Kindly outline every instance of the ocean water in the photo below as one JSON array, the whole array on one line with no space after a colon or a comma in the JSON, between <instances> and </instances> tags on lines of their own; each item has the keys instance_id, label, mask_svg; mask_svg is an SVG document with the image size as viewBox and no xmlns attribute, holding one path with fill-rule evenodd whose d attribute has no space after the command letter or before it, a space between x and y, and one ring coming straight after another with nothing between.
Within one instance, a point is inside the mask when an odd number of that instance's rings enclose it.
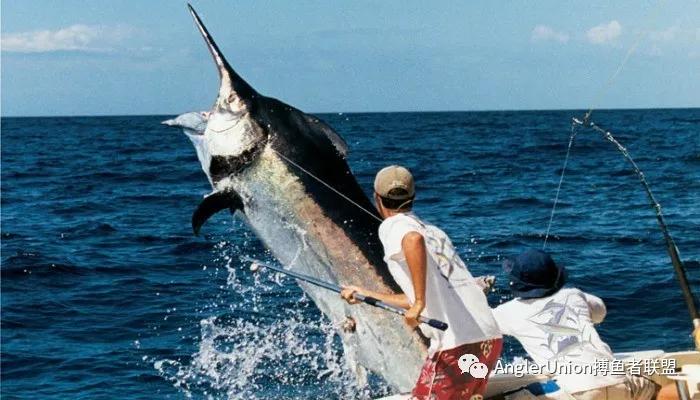
<instances>
[{"instance_id":1,"label":"ocean water","mask_svg":"<svg viewBox=\"0 0 700 400\"><path fill-rule=\"evenodd\" d=\"M358 385L346 364L334 330L292 280L278 276L252 274L239 256L266 257L265 249L244 224L223 213L209 221L201 238L191 236L190 214L209 187L188 139L179 131L159 124L169 116L2 118L2 399L188 398L364 398L389 391L379 378L371 376L367 385ZM497 274L497 290L488 297L493 306L509 298L500 271L500 258L528 247L541 247L564 156L574 111L537 111L529 112L479 112L337 114L320 115L346 139L350 148L349 163L363 187L370 191L373 174L387 163L402 163L413 170L418 184L417 214L448 232L475 274ZM583 131L574 143L548 248L570 270L570 283L605 299L609 314L598 330L615 352L648 349L684 350L691 347L689 318L651 208L637 179L616 149L594 132ZM700 109L597 111L593 118L626 145L646 175L665 212L670 229L687 264L693 289L700 292ZM520 347L508 340L505 357L522 354Z\"/></svg>"}]
</instances>

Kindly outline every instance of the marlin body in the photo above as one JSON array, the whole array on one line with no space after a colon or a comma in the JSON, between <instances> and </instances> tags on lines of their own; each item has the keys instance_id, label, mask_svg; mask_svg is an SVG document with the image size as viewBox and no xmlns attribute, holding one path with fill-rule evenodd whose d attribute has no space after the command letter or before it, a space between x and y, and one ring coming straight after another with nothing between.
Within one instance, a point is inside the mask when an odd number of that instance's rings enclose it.
<instances>
[{"instance_id":1,"label":"marlin body","mask_svg":"<svg viewBox=\"0 0 700 400\"><path fill-rule=\"evenodd\" d=\"M216 64L221 80L216 102L210 111L188 113L163 123L182 128L194 144L200 162L213 188L213 192L205 198L193 214L192 225L196 234L209 217L222 210L229 210L243 216L250 227L279 261L289 269L342 285L357 285L388 293L401 291L390 276L382 258L383 250L377 236L379 219L372 205L353 176L346 161L347 147L342 138L326 123L278 100L260 95L231 68L191 5L190 10ZM329 319L337 326L349 316L357 322L355 333L341 332L346 356L362 381L364 374L364 367L380 375L393 387L406 392L413 386L426 353L425 341L418 333L407 328L400 317L369 306L349 306L335 293L301 283L302 288Z\"/></svg>"}]
</instances>

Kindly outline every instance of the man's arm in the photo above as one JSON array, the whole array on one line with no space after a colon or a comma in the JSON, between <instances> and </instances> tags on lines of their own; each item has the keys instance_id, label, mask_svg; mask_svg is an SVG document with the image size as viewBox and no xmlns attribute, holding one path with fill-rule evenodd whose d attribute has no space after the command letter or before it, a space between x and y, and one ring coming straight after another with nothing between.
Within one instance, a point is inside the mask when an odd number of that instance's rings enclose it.
<instances>
[{"instance_id":1,"label":"man's arm","mask_svg":"<svg viewBox=\"0 0 700 400\"><path fill-rule=\"evenodd\" d=\"M410 309L410 304L406 295L402 293L398 294L389 294L381 293L355 286L350 285L348 286L343 286L341 293L341 297L346 300L350 304L356 304L360 302L353 297L355 293L368 297L372 297L391 305L405 309Z\"/></svg>"},{"instance_id":2,"label":"man's arm","mask_svg":"<svg viewBox=\"0 0 700 400\"><path fill-rule=\"evenodd\" d=\"M406 312L404 316L407 324L412 327L416 327L419 323L417 319L425 307L426 275L427 260L425 243L422 235L417 232L408 232L402 240L402 247L409 269L413 286L415 299L414 303Z\"/></svg>"},{"instance_id":3,"label":"man's arm","mask_svg":"<svg viewBox=\"0 0 700 400\"><path fill-rule=\"evenodd\" d=\"M341 292L341 297L351 304L355 304L359 302L352 296L356 293L376 298L386 303L406 309L405 319L408 326L415 327L420 323L416 320L425 307L426 265L427 267L426 249L423 236L417 232L413 231L406 234L402 240L402 249L406 258L414 288L415 301L413 305L410 304L408 298L405 294L388 294L380 293L355 286L345 286Z\"/></svg>"},{"instance_id":4,"label":"man's arm","mask_svg":"<svg viewBox=\"0 0 700 400\"><path fill-rule=\"evenodd\" d=\"M596 296L584 292L584 297L588 305L591 319L594 324L601 324L607 314L607 310L603 300Z\"/></svg>"}]
</instances>

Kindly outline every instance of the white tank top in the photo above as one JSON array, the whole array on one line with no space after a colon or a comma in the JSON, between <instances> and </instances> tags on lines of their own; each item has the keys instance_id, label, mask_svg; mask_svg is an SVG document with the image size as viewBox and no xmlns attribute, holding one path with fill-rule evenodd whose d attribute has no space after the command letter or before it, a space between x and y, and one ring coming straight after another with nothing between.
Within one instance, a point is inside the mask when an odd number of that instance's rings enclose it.
<instances>
[{"instance_id":1,"label":"white tank top","mask_svg":"<svg viewBox=\"0 0 700 400\"><path fill-rule=\"evenodd\" d=\"M403 238L407 233L414 231L424 236L427 253L426 294L426 305L421 315L446 322L449 326L446 331L441 331L423 324L419 327L431 341L429 350L431 354L438 350L446 350L468 343L473 343L501 337L501 333L483 292L455 250L448 236L439 228L424 223L411 213L401 213L385 219L379 227L379 237L384 247L385 255L384 259L392 276L407 296L412 305L415 299L410 272L401 246Z\"/></svg>"}]
</instances>

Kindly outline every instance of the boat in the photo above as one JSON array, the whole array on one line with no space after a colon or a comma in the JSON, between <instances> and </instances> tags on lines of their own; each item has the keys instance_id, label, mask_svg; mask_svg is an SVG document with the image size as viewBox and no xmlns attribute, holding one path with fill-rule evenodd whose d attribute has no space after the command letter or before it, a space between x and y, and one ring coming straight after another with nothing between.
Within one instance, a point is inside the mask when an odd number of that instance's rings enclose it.
<instances>
[{"instance_id":1,"label":"boat","mask_svg":"<svg viewBox=\"0 0 700 400\"><path fill-rule=\"evenodd\" d=\"M646 350L634 352L614 353L615 359L621 361L628 372L642 361L653 361L655 364L673 366L673 374L664 373L660 370L647 376L662 387L672 384L676 386L680 399L700 399L700 351L665 352L661 350ZM555 377L551 375L540 374L536 375L525 374L521 376L512 374L496 374L490 375L484 399L525 400L523 399L553 400L574 399L571 395L558 388ZM411 398L411 394L403 393L375 399L379 400L407 400Z\"/></svg>"}]
</instances>

